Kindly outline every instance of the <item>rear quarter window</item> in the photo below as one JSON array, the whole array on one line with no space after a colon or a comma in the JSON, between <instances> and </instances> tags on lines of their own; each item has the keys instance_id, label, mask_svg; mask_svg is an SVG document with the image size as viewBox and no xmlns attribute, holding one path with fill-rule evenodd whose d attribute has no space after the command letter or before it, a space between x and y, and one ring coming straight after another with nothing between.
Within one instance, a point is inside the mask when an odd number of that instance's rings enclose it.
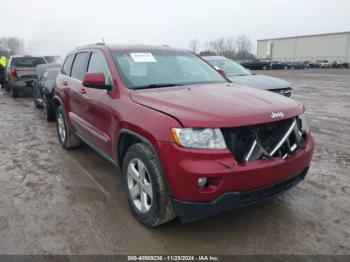
<instances>
[{"instance_id":1,"label":"rear quarter window","mask_svg":"<svg viewBox=\"0 0 350 262\"><path fill-rule=\"evenodd\" d=\"M67 58L66 58L63 66L62 69L61 73L65 75L70 75L71 67L72 67L72 63L74 58L74 54L67 56Z\"/></svg>"},{"instance_id":2,"label":"rear quarter window","mask_svg":"<svg viewBox=\"0 0 350 262\"><path fill-rule=\"evenodd\" d=\"M44 64L46 63L44 59L41 57L13 57L11 62L11 66L20 67L35 67L40 64Z\"/></svg>"},{"instance_id":3,"label":"rear quarter window","mask_svg":"<svg viewBox=\"0 0 350 262\"><path fill-rule=\"evenodd\" d=\"M89 57L89 53L88 52L84 52L82 53L78 53L75 58L73 63L71 73L71 77L82 81L83 80L83 76L86 71L87 63Z\"/></svg>"}]
</instances>

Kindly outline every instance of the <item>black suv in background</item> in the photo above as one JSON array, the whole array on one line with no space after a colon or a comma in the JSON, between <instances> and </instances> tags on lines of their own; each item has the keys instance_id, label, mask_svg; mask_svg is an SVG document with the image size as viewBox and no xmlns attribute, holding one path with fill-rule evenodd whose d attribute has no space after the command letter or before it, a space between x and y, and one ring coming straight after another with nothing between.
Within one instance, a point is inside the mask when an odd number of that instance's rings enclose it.
<instances>
[{"instance_id":1,"label":"black suv in background","mask_svg":"<svg viewBox=\"0 0 350 262\"><path fill-rule=\"evenodd\" d=\"M34 103L37 108L43 109L44 115L47 121L55 121L55 110L54 105L52 100L53 98L56 79L58 74L60 70L60 64L50 63L52 64L47 64L37 65L36 69L38 80L34 82L33 87L33 97Z\"/></svg>"},{"instance_id":2,"label":"black suv in background","mask_svg":"<svg viewBox=\"0 0 350 262\"><path fill-rule=\"evenodd\" d=\"M271 65L271 62L268 60L252 59L254 60L245 60L239 61L240 64L246 68L250 69L251 70L266 70L270 69Z\"/></svg>"}]
</instances>

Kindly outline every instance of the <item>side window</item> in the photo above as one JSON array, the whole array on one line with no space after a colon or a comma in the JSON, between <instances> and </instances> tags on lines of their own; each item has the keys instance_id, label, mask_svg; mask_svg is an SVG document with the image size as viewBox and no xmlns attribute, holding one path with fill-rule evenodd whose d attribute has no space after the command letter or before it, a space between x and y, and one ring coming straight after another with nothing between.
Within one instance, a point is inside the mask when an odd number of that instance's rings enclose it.
<instances>
[{"instance_id":1,"label":"side window","mask_svg":"<svg viewBox=\"0 0 350 262\"><path fill-rule=\"evenodd\" d=\"M89 64L88 68L88 72L100 72L104 73L106 86L107 85L112 85L112 83L107 66L104 58L102 54L95 52L94 51L91 55Z\"/></svg>"},{"instance_id":2,"label":"side window","mask_svg":"<svg viewBox=\"0 0 350 262\"><path fill-rule=\"evenodd\" d=\"M86 71L86 66L89 54L88 52L84 52L82 53L77 53L72 66L71 77L82 81L83 80L83 76Z\"/></svg>"},{"instance_id":3,"label":"side window","mask_svg":"<svg viewBox=\"0 0 350 262\"><path fill-rule=\"evenodd\" d=\"M74 59L74 55L72 54L73 55L69 55L66 59L62 68L62 69L61 73L65 75L70 75L70 72L73 60Z\"/></svg>"}]
</instances>

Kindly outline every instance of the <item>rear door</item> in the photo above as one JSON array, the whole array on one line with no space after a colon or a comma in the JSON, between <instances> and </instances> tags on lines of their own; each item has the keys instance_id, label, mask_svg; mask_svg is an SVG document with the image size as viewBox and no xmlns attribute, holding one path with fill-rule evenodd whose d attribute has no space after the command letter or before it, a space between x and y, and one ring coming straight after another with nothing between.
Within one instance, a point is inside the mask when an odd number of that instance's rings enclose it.
<instances>
[{"instance_id":1,"label":"rear door","mask_svg":"<svg viewBox=\"0 0 350 262\"><path fill-rule=\"evenodd\" d=\"M66 81L66 85L68 86L67 91L69 106L70 111L68 112L69 118L75 130L84 135L86 132L84 116L85 112L87 109L87 104L85 100L86 88L82 85L83 77L86 71L89 56L90 52L78 52L75 56L72 66L69 80Z\"/></svg>"},{"instance_id":2,"label":"rear door","mask_svg":"<svg viewBox=\"0 0 350 262\"><path fill-rule=\"evenodd\" d=\"M85 101L86 105L86 109L83 114L84 114L84 119L87 123L86 130L88 130L87 138L89 142L90 142L104 153L110 156L112 155L111 140L110 131L111 123L112 119L109 106L112 100L109 93L105 90L101 90L92 88L86 88ZM102 72L105 77L105 81L106 85L112 86L112 82L110 73L106 62L103 53L98 51L93 51L90 56L89 63L87 68L87 72Z\"/></svg>"}]
</instances>

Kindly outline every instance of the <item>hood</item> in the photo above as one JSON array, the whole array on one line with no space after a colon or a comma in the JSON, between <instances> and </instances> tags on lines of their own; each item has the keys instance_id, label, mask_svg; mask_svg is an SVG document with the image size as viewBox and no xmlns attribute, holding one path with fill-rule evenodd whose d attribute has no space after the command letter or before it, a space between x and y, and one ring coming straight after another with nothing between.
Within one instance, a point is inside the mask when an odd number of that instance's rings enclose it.
<instances>
[{"instance_id":1,"label":"hood","mask_svg":"<svg viewBox=\"0 0 350 262\"><path fill-rule=\"evenodd\" d=\"M248 75L246 76L239 76L229 77L230 80L234 83L240 84L241 85L245 85L253 88L266 90L270 90L287 88L291 86L287 81L277 78L268 76L260 75Z\"/></svg>"},{"instance_id":2,"label":"hood","mask_svg":"<svg viewBox=\"0 0 350 262\"><path fill-rule=\"evenodd\" d=\"M172 87L154 89L136 90L131 92L130 96L133 101L137 103L167 114L173 116L185 127L232 127L249 125L272 122L281 119L273 119L271 116L272 112L283 112L284 116L283 119L293 117L303 112L303 105L293 100L271 92L253 89L248 87L242 87L224 83L226 84L215 84Z\"/></svg>"}]
</instances>

